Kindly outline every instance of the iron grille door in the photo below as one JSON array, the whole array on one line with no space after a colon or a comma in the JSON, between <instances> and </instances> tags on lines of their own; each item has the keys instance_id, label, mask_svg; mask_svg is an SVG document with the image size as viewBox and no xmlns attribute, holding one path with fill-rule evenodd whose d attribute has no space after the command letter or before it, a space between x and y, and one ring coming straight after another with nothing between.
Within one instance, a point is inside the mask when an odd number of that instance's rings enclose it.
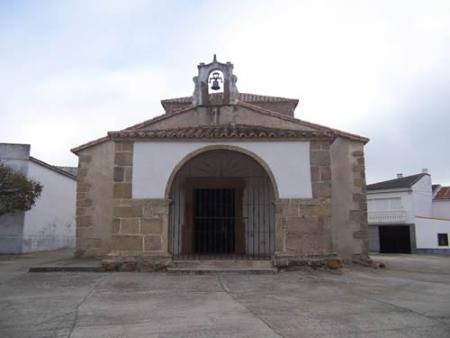
<instances>
[{"instance_id":1,"label":"iron grille door","mask_svg":"<svg viewBox=\"0 0 450 338\"><path fill-rule=\"evenodd\" d=\"M235 189L194 189L194 229L193 244L194 252L198 254L227 254L235 252L235 227L236 223L235 196Z\"/></svg>"}]
</instances>

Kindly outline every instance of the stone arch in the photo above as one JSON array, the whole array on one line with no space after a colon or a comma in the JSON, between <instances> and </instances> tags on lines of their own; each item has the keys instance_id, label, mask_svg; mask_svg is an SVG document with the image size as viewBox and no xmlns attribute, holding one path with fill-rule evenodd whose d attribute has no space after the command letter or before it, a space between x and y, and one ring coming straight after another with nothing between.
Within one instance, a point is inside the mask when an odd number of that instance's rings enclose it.
<instances>
[{"instance_id":1,"label":"stone arch","mask_svg":"<svg viewBox=\"0 0 450 338\"><path fill-rule=\"evenodd\" d=\"M275 200L279 200L279 192L277 183L275 177L270 168L264 160L256 154L250 151L245 149L238 146L228 145L208 145L192 152L184 157L174 168L171 173L167 182L164 195L165 199L170 199L170 193L173 182L177 174L182 167L191 160L201 154L209 151L218 150L225 150L234 151L246 155L255 161L263 168L270 179L272 186Z\"/></svg>"},{"instance_id":2,"label":"stone arch","mask_svg":"<svg viewBox=\"0 0 450 338\"><path fill-rule=\"evenodd\" d=\"M220 145L210 145L197 150L184 157L174 168L166 185L165 198L170 201L169 211L168 248L171 255L178 256L222 254L241 255L264 258L272 257L275 251L276 242L275 223L275 202L278 198L278 189L273 174L264 161L251 152L236 146Z\"/></svg>"}]
</instances>

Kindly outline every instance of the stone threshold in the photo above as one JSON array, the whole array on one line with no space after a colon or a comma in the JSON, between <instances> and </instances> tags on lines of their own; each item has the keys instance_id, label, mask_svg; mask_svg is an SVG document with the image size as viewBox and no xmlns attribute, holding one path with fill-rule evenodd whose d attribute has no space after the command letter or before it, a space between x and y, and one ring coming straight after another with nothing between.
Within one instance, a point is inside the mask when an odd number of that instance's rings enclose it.
<instances>
[{"instance_id":1,"label":"stone threshold","mask_svg":"<svg viewBox=\"0 0 450 338\"><path fill-rule=\"evenodd\" d=\"M190 259L176 259L171 262L167 268L167 272L178 273L277 273L278 269L272 265L272 261L268 260L247 259L200 259L196 260Z\"/></svg>"},{"instance_id":2,"label":"stone threshold","mask_svg":"<svg viewBox=\"0 0 450 338\"><path fill-rule=\"evenodd\" d=\"M225 274L223 273L230 274L274 274L278 273L278 268L262 269L196 269L188 268L182 269L184 268L167 268L167 272L173 274Z\"/></svg>"}]
</instances>

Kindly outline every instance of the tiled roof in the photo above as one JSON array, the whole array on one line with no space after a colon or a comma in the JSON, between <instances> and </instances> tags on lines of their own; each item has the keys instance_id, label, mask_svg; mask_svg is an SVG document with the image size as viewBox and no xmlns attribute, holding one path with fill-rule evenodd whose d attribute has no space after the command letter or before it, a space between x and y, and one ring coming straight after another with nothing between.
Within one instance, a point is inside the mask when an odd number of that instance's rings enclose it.
<instances>
[{"instance_id":1,"label":"tiled roof","mask_svg":"<svg viewBox=\"0 0 450 338\"><path fill-rule=\"evenodd\" d=\"M113 139L137 139L141 138L150 139L237 139L258 139L303 138L325 138L330 139L334 138L334 134L327 131L308 131L263 127L259 126L241 125L221 125L215 126L203 125L205 126L186 127L156 130L144 129L124 130L120 131L110 132L107 134Z\"/></svg>"},{"instance_id":2,"label":"tiled roof","mask_svg":"<svg viewBox=\"0 0 450 338\"><path fill-rule=\"evenodd\" d=\"M238 106L244 107L256 112L278 118L284 120L306 127L312 128L315 130L332 132L333 133L348 139L360 141L366 143L370 140L369 139L361 136L321 125L320 124L308 122L300 119L283 114L266 109L255 105L243 102L239 102Z\"/></svg>"},{"instance_id":3,"label":"tiled roof","mask_svg":"<svg viewBox=\"0 0 450 338\"><path fill-rule=\"evenodd\" d=\"M364 137L313 123L298 119L290 115L274 111L266 107L242 101L239 101L236 106L251 110L263 116L268 116L287 121L310 130L305 131L318 135L330 135L337 136L356 141L366 143L370 140ZM190 111L195 107L190 104L177 111L173 111L142 122L129 127L120 132L144 132L150 126ZM117 137L117 132L111 132L106 136L71 149L72 152L76 154L82 150L90 147L110 140L112 136ZM293 99L280 98L249 94L240 94L252 96L254 99L267 100L276 99L289 101ZM281 136L278 132L277 136L270 136L267 138L285 138L288 136ZM307 136L300 135L303 131L294 130L298 133L297 139L301 137L305 138ZM190 97L171 99L181 101L190 99ZM252 128L258 128L267 130L271 128L263 127L257 127L253 126ZM138 137L157 137L155 136L135 136ZM152 135L156 135L155 133L147 132ZM278 129L286 131L290 129ZM260 136L261 139L267 136ZM247 135L253 135L253 132ZM296 99L292 101L298 102ZM195 138L193 135L189 137ZM249 137L254 139L254 136ZM185 135L183 138L187 138Z\"/></svg>"},{"instance_id":4,"label":"tiled roof","mask_svg":"<svg viewBox=\"0 0 450 338\"><path fill-rule=\"evenodd\" d=\"M450 200L450 186L446 186L448 187L441 187L434 198L434 200Z\"/></svg>"},{"instance_id":5,"label":"tiled roof","mask_svg":"<svg viewBox=\"0 0 450 338\"><path fill-rule=\"evenodd\" d=\"M430 174L422 173L418 174L404 177L391 180L384 181L368 185L367 185L366 189L369 191L378 190L395 189L404 188L409 188L411 187L423 177Z\"/></svg>"},{"instance_id":6,"label":"tiled roof","mask_svg":"<svg viewBox=\"0 0 450 338\"><path fill-rule=\"evenodd\" d=\"M275 104L285 104L277 107L281 110L280 113L287 113L292 114L298 104L298 99L294 99L281 97L262 95L259 95L247 93L239 93L239 101L244 102L255 104L264 107L271 107ZM192 96L186 97L181 97L169 99L161 100L161 103L167 113L171 113L176 112L185 108L192 104ZM224 94L222 93L210 94L211 102L220 101L220 97Z\"/></svg>"},{"instance_id":7,"label":"tiled roof","mask_svg":"<svg viewBox=\"0 0 450 338\"><path fill-rule=\"evenodd\" d=\"M305 127L320 131L326 131L331 132L348 139L360 141L366 143L370 140L362 136L346 132L314 123L309 122L284 114L277 112L272 111L263 107L251 104L244 102L240 102L236 105L238 106L249 109L262 115L270 116L294 123ZM194 108L193 106L189 106L180 111L164 114L142 122L129 127L124 130L144 129L149 126L159 122L189 111ZM91 142L98 143L104 141L103 139L99 139ZM85 145L90 145L90 143Z\"/></svg>"},{"instance_id":8,"label":"tiled roof","mask_svg":"<svg viewBox=\"0 0 450 338\"><path fill-rule=\"evenodd\" d=\"M311 129L309 131L327 134L329 135L340 136L349 139L366 143L370 140L369 139L361 136L349 133L317 124L305 121L280 113L251 104L244 102L240 102L236 105L238 106L249 109L264 116L270 116L294 123L294 124ZM164 114L129 127L120 132L134 132L147 130L148 127L159 122L179 115L189 111L194 108L190 105L182 110L175 112ZM76 154L82 150L107 141L111 139L112 135L117 135L118 132L110 132L107 136L91 141L70 150ZM271 129L264 127L256 127L263 129ZM299 133L303 131L295 131Z\"/></svg>"},{"instance_id":9,"label":"tiled roof","mask_svg":"<svg viewBox=\"0 0 450 338\"><path fill-rule=\"evenodd\" d=\"M239 93L239 100L242 101L251 103L252 102L298 102L298 99L296 99L281 97L262 95L253 94L247 93ZM190 104L192 101L192 96L185 97L181 97L161 100L162 103L183 103ZM221 95L221 93L216 94L211 95Z\"/></svg>"}]
</instances>

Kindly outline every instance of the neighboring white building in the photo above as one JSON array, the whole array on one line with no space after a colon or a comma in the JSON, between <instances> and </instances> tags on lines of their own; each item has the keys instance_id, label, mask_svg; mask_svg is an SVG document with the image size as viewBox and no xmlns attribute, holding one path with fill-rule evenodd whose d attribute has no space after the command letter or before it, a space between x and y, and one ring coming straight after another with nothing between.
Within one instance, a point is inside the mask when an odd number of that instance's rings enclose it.
<instances>
[{"instance_id":1,"label":"neighboring white building","mask_svg":"<svg viewBox=\"0 0 450 338\"><path fill-rule=\"evenodd\" d=\"M450 248L448 239L450 232L450 188L431 184L431 177L428 173L424 173L403 177L400 173L396 179L376 183L367 186L368 217L369 229L369 251L387 253L391 252L408 253L414 252L433 253L450 253Z\"/></svg>"},{"instance_id":2,"label":"neighboring white building","mask_svg":"<svg viewBox=\"0 0 450 338\"><path fill-rule=\"evenodd\" d=\"M42 193L31 210L23 212L17 212L0 216L0 253L11 254L75 247L75 220L76 198L76 177L67 171L48 164L30 156L30 145L0 143L0 162L23 174L28 178L39 182L43 188Z\"/></svg>"},{"instance_id":3,"label":"neighboring white building","mask_svg":"<svg viewBox=\"0 0 450 338\"><path fill-rule=\"evenodd\" d=\"M450 219L450 186L444 187L437 185L433 185L433 194L432 211L433 217L445 219Z\"/></svg>"}]
</instances>

